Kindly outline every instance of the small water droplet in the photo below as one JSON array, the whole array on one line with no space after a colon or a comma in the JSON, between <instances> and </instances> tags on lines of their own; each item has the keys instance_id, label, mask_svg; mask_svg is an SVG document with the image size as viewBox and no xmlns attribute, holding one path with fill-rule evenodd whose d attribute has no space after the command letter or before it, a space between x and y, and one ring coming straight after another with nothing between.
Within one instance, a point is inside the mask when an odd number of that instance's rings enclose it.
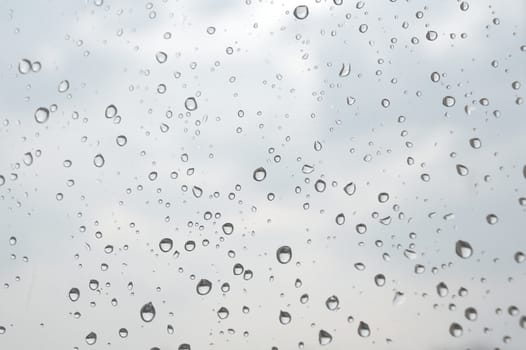
<instances>
[{"instance_id":1,"label":"small water droplet","mask_svg":"<svg viewBox=\"0 0 526 350\"><path fill-rule=\"evenodd\" d=\"M342 77L346 77L350 75L351 71L351 65L348 63L343 63L341 68L339 72L339 76Z\"/></svg>"},{"instance_id":2,"label":"small water droplet","mask_svg":"<svg viewBox=\"0 0 526 350\"><path fill-rule=\"evenodd\" d=\"M25 74L29 73L32 68L32 66L30 60L26 59L21 59L18 66L18 70L20 73L25 75Z\"/></svg>"},{"instance_id":3,"label":"small water droplet","mask_svg":"<svg viewBox=\"0 0 526 350\"><path fill-rule=\"evenodd\" d=\"M326 300L325 304L328 310L334 311L338 309L339 307L339 300L337 296L336 295L332 295Z\"/></svg>"},{"instance_id":4,"label":"small water droplet","mask_svg":"<svg viewBox=\"0 0 526 350\"><path fill-rule=\"evenodd\" d=\"M69 88L69 81L67 80L63 80L59 83L58 88L58 92L62 93L66 92Z\"/></svg>"},{"instance_id":5,"label":"small water droplet","mask_svg":"<svg viewBox=\"0 0 526 350\"><path fill-rule=\"evenodd\" d=\"M486 220L488 224L493 225L494 225L498 223L498 219L497 215L493 214L489 214L486 216Z\"/></svg>"},{"instance_id":6,"label":"small water droplet","mask_svg":"<svg viewBox=\"0 0 526 350\"><path fill-rule=\"evenodd\" d=\"M229 315L229 310L225 307L221 307L217 312L218 317L221 319L226 319Z\"/></svg>"},{"instance_id":7,"label":"small water droplet","mask_svg":"<svg viewBox=\"0 0 526 350\"><path fill-rule=\"evenodd\" d=\"M444 297L448 295L449 291L448 287L447 286L444 282L440 282L436 287L437 293L440 297Z\"/></svg>"},{"instance_id":8,"label":"small water droplet","mask_svg":"<svg viewBox=\"0 0 526 350\"><path fill-rule=\"evenodd\" d=\"M456 170L459 175L462 176L467 176L469 174L469 170L466 166L461 164L457 164L456 166Z\"/></svg>"},{"instance_id":9,"label":"small water droplet","mask_svg":"<svg viewBox=\"0 0 526 350\"><path fill-rule=\"evenodd\" d=\"M116 144L121 147L125 146L127 143L127 137L123 135L120 135L116 137Z\"/></svg>"},{"instance_id":10,"label":"small water droplet","mask_svg":"<svg viewBox=\"0 0 526 350\"><path fill-rule=\"evenodd\" d=\"M168 57L166 53L162 51L158 51L155 55L155 57L158 63L162 64L166 62Z\"/></svg>"}]
</instances>

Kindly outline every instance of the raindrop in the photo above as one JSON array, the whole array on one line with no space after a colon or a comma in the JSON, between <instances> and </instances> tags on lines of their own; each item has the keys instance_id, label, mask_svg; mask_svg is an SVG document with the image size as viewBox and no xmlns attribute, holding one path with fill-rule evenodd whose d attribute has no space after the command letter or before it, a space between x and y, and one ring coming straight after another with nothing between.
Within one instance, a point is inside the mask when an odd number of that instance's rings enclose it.
<instances>
[{"instance_id":1,"label":"raindrop","mask_svg":"<svg viewBox=\"0 0 526 350\"><path fill-rule=\"evenodd\" d=\"M459 175L462 176L467 176L469 173L469 169L465 166L461 164L457 164L456 166L456 170Z\"/></svg>"},{"instance_id":2,"label":"raindrop","mask_svg":"<svg viewBox=\"0 0 526 350\"><path fill-rule=\"evenodd\" d=\"M384 203L388 201L389 199L389 194L385 192L381 192L383 193L379 193L378 198L378 200L380 203Z\"/></svg>"},{"instance_id":3,"label":"raindrop","mask_svg":"<svg viewBox=\"0 0 526 350\"><path fill-rule=\"evenodd\" d=\"M232 223L226 223L222 225L222 230L225 235L229 235L233 233L234 229L234 227Z\"/></svg>"},{"instance_id":4,"label":"raindrop","mask_svg":"<svg viewBox=\"0 0 526 350\"><path fill-rule=\"evenodd\" d=\"M449 291L448 287L447 286L444 282L440 282L436 287L437 293L440 297L444 297L448 295Z\"/></svg>"},{"instance_id":5,"label":"raindrop","mask_svg":"<svg viewBox=\"0 0 526 350\"><path fill-rule=\"evenodd\" d=\"M464 259L466 259L472 256L473 252L473 250L471 246L468 242L462 240L458 240L456 243L455 248L456 254L460 257Z\"/></svg>"},{"instance_id":6,"label":"raindrop","mask_svg":"<svg viewBox=\"0 0 526 350\"><path fill-rule=\"evenodd\" d=\"M318 338L320 346L321 345L327 345L332 342L332 338L333 339L331 334L324 330L321 330L320 329Z\"/></svg>"},{"instance_id":7,"label":"raindrop","mask_svg":"<svg viewBox=\"0 0 526 350\"><path fill-rule=\"evenodd\" d=\"M351 182L346 185L345 185L343 189L346 194L350 196L352 196L356 191L356 186L354 182Z\"/></svg>"},{"instance_id":8,"label":"raindrop","mask_svg":"<svg viewBox=\"0 0 526 350\"><path fill-rule=\"evenodd\" d=\"M350 75L351 69L351 65L347 63L343 63L339 73L340 78L341 77L346 77Z\"/></svg>"},{"instance_id":9,"label":"raindrop","mask_svg":"<svg viewBox=\"0 0 526 350\"><path fill-rule=\"evenodd\" d=\"M104 166L105 160L102 154L98 154L94 157L93 162L93 163L95 166L100 168L100 167Z\"/></svg>"},{"instance_id":10,"label":"raindrop","mask_svg":"<svg viewBox=\"0 0 526 350\"><path fill-rule=\"evenodd\" d=\"M205 279L201 279L198 283L196 287L196 290L197 294L202 295L206 295L210 292L212 287L212 283L209 280Z\"/></svg>"},{"instance_id":11,"label":"raindrop","mask_svg":"<svg viewBox=\"0 0 526 350\"><path fill-rule=\"evenodd\" d=\"M426 39L430 41L433 41L437 39L438 35L436 31L428 31L426 34Z\"/></svg>"},{"instance_id":12,"label":"raindrop","mask_svg":"<svg viewBox=\"0 0 526 350\"><path fill-rule=\"evenodd\" d=\"M324 192L326 188L326 182L320 179L316 181L314 186L316 191L319 192Z\"/></svg>"},{"instance_id":13,"label":"raindrop","mask_svg":"<svg viewBox=\"0 0 526 350\"><path fill-rule=\"evenodd\" d=\"M154 306L151 302L147 302L149 303L144 304L140 310L140 316L143 322L152 322L156 315L156 311Z\"/></svg>"},{"instance_id":14,"label":"raindrop","mask_svg":"<svg viewBox=\"0 0 526 350\"><path fill-rule=\"evenodd\" d=\"M111 104L112 105L107 106L105 110L105 117L109 119L114 118L117 114L117 108L115 105Z\"/></svg>"},{"instance_id":15,"label":"raindrop","mask_svg":"<svg viewBox=\"0 0 526 350\"><path fill-rule=\"evenodd\" d=\"M442 104L447 107L451 107L455 105L456 101L456 99L454 97L450 96L445 96L442 100Z\"/></svg>"},{"instance_id":16,"label":"raindrop","mask_svg":"<svg viewBox=\"0 0 526 350\"><path fill-rule=\"evenodd\" d=\"M474 321L477 319L478 315L477 311L476 309L472 307L468 307L467 309L466 307L464 314L466 319L470 321Z\"/></svg>"},{"instance_id":17,"label":"raindrop","mask_svg":"<svg viewBox=\"0 0 526 350\"><path fill-rule=\"evenodd\" d=\"M386 279L384 275L382 274L377 274L374 278L374 280L375 284L379 287L383 287L385 285Z\"/></svg>"},{"instance_id":18,"label":"raindrop","mask_svg":"<svg viewBox=\"0 0 526 350\"><path fill-rule=\"evenodd\" d=\"M479 138L471 138L469 141L471 147L475 149L479 149L481 146L481 142Z\"/></svg>"},{"instance_id":19,"label":"raindrop","mask_svg":"<svg viewBox=\"0 0 526 350\"><path fill-rule=\"evenodd\" d=\"M462 336L463 332L463 329L461 325L457 323L453 323L450 325L449 332L453 337L458 337Z\"/></svg>"},{"instance_id":20,"label":"raindrop","mask_svg":"<svg viewBox=\"0 0 526 350\"><path fill-rule=\"evenodd\" d=\"M72 302L76 302L80 297L80 292L78 288L71 288L68 294L69 298Z\"/></svg>"},{"instance_id":21,"label":"raindrop","mask_svg":"<svg viewBox=\"0 0 526 350\"><path fill-rule=\"evenodd\" d=\"M218 317L221 319L226 319L229 315L229 310L225 307L221 307L217 312Z\"/></svg>"},{"instance_id":22,"label":"raindrop","mask_svg":"<svg viewBox=\"0 0 526 350\"><path fill-rule=\"evenodd\" d=\"M87 336L86 334L85 340L88 345L93 345L95 344L97 340L97 336L96 333L92 332L90 332Z\"/></svg>"},{"instance_id":23,"label":"raindrop","mask_svg":"<svg viewBox=\"0 0 526 350\"><path fill-rule=\"evenodd\" d=\"M34 116L36 122L41 124L46 122L49 118L49 115L50 113L48 109L44 107L40 107L35 111Z\"/></svg>"},{"instance_id":24,"label":"raindrop","mask_svg":"<svg viewBox=\"0 0 526 350\"><path fill-rule=\"evenodd\" d=\"M291 321L291 316L289 312L284 311L280 311L279 316L279 322L284 325L286 325L290 323Z\"/></svg>"},{"instance_id":25,"label":"raindrop","mask_svg":"<svg viewBox=\"0 0 526 350\"><path fill-rule=\"evenodd\" d=\"M155 57L158 63L162 64L166 62L168 57L166 53L162 51L158 51L155 55Z\"/></svg>"},{"instance_id":26,"label":"raindrop","mask_svg":"<svg viewBox=\"0 0 526 350\"><path fill-rule=\"evenodd\" d=\"M345 222L345 215L342 213L341 213L336 216L335 220L338 225L343 225Z\"/></svg>"},{"instance_id":27,"label":"raindrop","mask_svg":"<svg viewBox=\"0 0 526 350\"><path fill-rule=\"evenodd\" d=\"M369 325L367 323L360 321L358 328L358 332L359 336L364 337L369 337L371 333Z\"/></svg>"},{"instance_id":28,"label":"raindrop","mask_svg":"<svg viewBox=\"0 0 526 350\"><path fill-rule=\"evenodd\" d=\"M339 300L337 296L333 295L326 300L325 304L328 309L332 311L334 311L338 309L339 305Z\"/></svg>"},{"instance_id":29,"label":"raindrop","mask_svg":"<svg viewBox=\"0 0 526 350\"><path fill-rule=\"evenodd\" d=\"M306 18L309 14L309 10L307 6L305 5L300 5L296 7L293 12L294 15L297 19L302 20Z\"/></svg>"},{"instance_id":30,"label":"raindrop","mask_svg":"<svg viewBox=\"0 0 526 350\"><path fill-rule=\"evenodd\" d=\"M253 173L253 179L259 182L264 180L265 179L267 174L265 169L262 167L258 167L260 168L255 169Z\"/></svg>"},{"instance_id":31,"label":"raindrop","mask_svg":"<svg viewBox=\"0 0 526 350\"><path fill-rule=\"evenodd\" d=\"M160 240L159 245L159 249L163 252L168 252L172 249L173 245L173 240L169 238L164 238Z\"/></svg>"},{"instance_id":32,"label":"raindrop","mask_svg":"<svg viewBox=\"0 0 526 350\"><path fill-rule=\"evenodd\" d=\"M496 225L494 224L498 223L498 217L494 214L488 214L486 217L486 221L491 225Z\"/></svg>"},{"instance_id":33,"label":"raindrop","mask_svg":"<svg viewBox=\"0 0 526 350\"><path fill-rule=\"evenodd\" d=\"M290 247L288 246L282 246L276 250L276 257L279 263L284 264L286 264L290 262L292 258L292 252Z\"/></svg>"},{"instance_id":34,"label":"raindrop","mask_svg":"<svg viewBox=\"0 0 526 350\"><path fill-rule=\"evenodd\" d=\"M193 97L187 97L184 103L185 107L188 111L195 111L197 108L197 103L195 98Z\"/></svg>"}]
</instances>

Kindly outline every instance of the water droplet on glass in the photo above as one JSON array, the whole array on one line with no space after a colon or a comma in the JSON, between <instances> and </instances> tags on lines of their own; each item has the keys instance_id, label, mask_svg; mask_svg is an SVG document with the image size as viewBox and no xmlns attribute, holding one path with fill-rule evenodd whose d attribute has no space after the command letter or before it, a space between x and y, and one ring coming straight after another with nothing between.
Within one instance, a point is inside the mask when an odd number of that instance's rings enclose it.
<instances>
[{"instance_id":1,"label":"water droplet on glass","mask_svg":"<svg viewBox=\"0 0 526 350\"><path fill-rule=\"evenodd\" d=\"M292 252L290 247L288 246L282 246L276 250L276 257L279 263L284 264L286 264L290 262L292 258Z\"/></svg>"},{"instance_id":2,"label":"water droplet on glass","mask_svg":"<svg viewBox=\"0 0 526 350\"><path fill-rule=\"evenodd\" d=\"M114 118L117 114L117 108L115 105L111 104L112 105L107 106L105 110L105 117L109 119Z\"/></svg>"},{"instance_id":3,"label":"water droplet on glass","mask_svg":"<svg viewBox=\"0 0 526 350\"><path fill-rule=\"evenodd\" d=\"M32 67L31 62L27 59L21 59L18 66L18 71L22 74L28 74Z\"/></svg>"},{"instance_id":4,"label":"water droplet on glass","mask_svg":"<svg viewBox=\"0 0 526 350\"><path fill-rule=\"evenodd\" d=\"M321 345L327 345L332 342L332 338L333 339L331 334L324 330L321 330L320 329L318 338L320 346Z\"/></svg>"},{"instance_id":5,"label":"water droplet on glass","mask_svg":"<svg viewBox=\"0 0 526 350\"><path fill-rule=\"evenodd\" d=\"M316 191L319 192L324 192L326 188L326 182L320 179L316 181L314 186Z\"/></svg>"},{"instance_id":6,"label":"water droplet on glass","mask_svg":"<svg viewBox=\"0 0 526 350\"><path fill-rule=\"evenodd\" d=\"M36 122L41 124L46 122L49 118L49 115L50 113L48 109L44 107L40 107L35 111L34 116Z\"/></svg>"},{"instance_id":7,"label":"water droplet on glass","mask_svg":"<svg viewBox=\"0 0 526 350\"><path fill-rule=\"evenodd\" d=\"M437 72L432 72L431 74L431 78L432 82L436 82L435 83L440 81L440 74Z\"/></svg>"},{"instance_id":8,"label":"water droplet on glass","mask_svg":"<svg viewBox=\"0 0 526 350\"><path fill-rule=\"evenodd\" d=\"M297 19L302 20L306 18L309 14L309 8L305 5L300 5L296 7L293 12L294 15Z\"/></svg>"},{"instance_id":9,"label":"water droplet on glass","mask_svg":"<svg viewBox=\"0 0 526 350\"><path fill-rule=\"evenodd\" d=\"M279 314L279 322L284 325L286 325L290 323L291 321L291 316L289 312L283 311L281 310Z\"/></svg>"},{"instance_id":10,"label":"water droplet on glass","mask_svg":"<svg viewBox=\"0 0 526 350\"><path fill-rule=\"evenodd\" d=\"M121 147L125 146L127 142L127 137L123 135L120 135L116 137L116 144Z\"/></svg>"},{"instance_id":11,"label":"water droplet on glass","mask_svg":"<svg viewBox=\"0 0 526 350\"><path fill-rule=\"evenodd\" d=\"M343 63L341 68L339 72L339 76L342 77L346 77L350 75L351 69L351 65L347 63Z\"/></svg>"},{"instance_id":12,"label":"water droplet on glass","mask_svg":"<svg viewBox=\"0 0 526 350\"><path fill-rule=\"evenodd\" d=\"M233 233L234 229L234 227L232 223L226 223L222 225L222 230L225 235L229 235Z\"/></svg>"},{"instance_id":13,"label":"water droplet on glass","mask_svg":"<svg viewBox=\"0 0 526 350\"><path fill-rule=\"evenodd\" d=\"M431 31L433 30L426 32L426 39L430 41L433 41L437 39L438 35L436 31Z\"/></svg>"},{"instance_id":14,"label":"water droplet on glass","mask_svg":"<svg viewBox=\"0 0 526 350\"><path fill-rule=\"evenodd\" d=\"M85 342L89 345L93 345L95 344L97 340L97 336L96 333L92 332L90 332L85 338Z\"/></svg>"},{"instance_id":15,"label":"water droplet on glass","mask_svg":"<svg viewBox=\"0 0 526 350\"><path fill-rule=\"evenodd\" d=\"M447 286L444 282L440 282L436 287L437 293L440 297L444 297L448 295L449 291L448 287Z\"/></svg>"},{"instance_id":16,"label":"water droplet on glass","mask_svg":"<svg viewBox=\"0 0 526 350\"><path fill-rule=\"evenodd\" d=\"M263 181L266 177L267 174L265 169L262 167L258 167L260 168L255 169L253 173L253 179L259 182L259 181Z\"/></svg>"},{"instance_id":17,"label":"water droplet on glass","mask_svg":"<svg viewBox=\"0 0 526 350\"><path fill-rule=\"evenodd\" d=\"M442 104L447 107L451 107L455 105L456 101L456 99L454 97L450 96L445 96L442 100Z\"/></svg>"},{"instance_id":18,"label":"water droplet on glass","mask_svg":"<svg viewBox=\"0 0 526 350\"><path fill-rule=\"evenodd\" d=\"M456 166L456 170L459 175L462 176L467 176L469 173L469 169L465 166L461 164L457 164Z\"/></svg>"},{"instance_id":19,"label":"water droplet on glass","mask_svg":"<svg viewBox=\"0 0 526 350\"><path fill-rule=\"evenodd\" d=\"M468 242L462 240L458 240L456 243L455 248L456 254L460 257L464 259L466 259L472 256L473 252L473 250L471 246Z\"/></svg>"},{"instance_id":20,"label":"water droplet on glass","mask_svg":"<svg viewBox=\"0 0 526 350\"><path fill-rule=\"evenodd\" d=\"M184 103L185 107L188 111L195 111L197 108L197 103L195 98L193 97L187 97Z\"/></svg>"},{"instance_id":21,"label":"water droplet on glass","mask_svg":"<svg viewBox=\"0 0 526 350\"><path fill-rule=\"evenodd\" d=\"M63 80L59 83L58 88L58 92L62 93L66 92L69 88L69 81L67 80Z\"/></svg>"},{"instance_id":22,"label":"water droplet on glass","mask_svg":"<svg viewBox=\"0 0 526 350\"><path fill-rule=\"evenodd\" d=\"M486 217L486 219L487 223L491 225L496 225L494 224L498 223L498 217L494 214L488 214Z\"/></svg>"},{"instance_id":23,"label":"water droplet on glass","mask_svg":"<svg viewBox=\"0 0 526 350\"><path fill-rule=\"evenodd\" d=\"M159 249L163 252L168 252L172 249L173 245L173 240L169 238L164 238L160 240L159 245Z\"/></svg>"},{"instance_id":24,"label":"water droplet on glass","mask_svg":"<svg viewBox=\"0 0 526 350\"><path fill-rule=\"evenodd\" d=\"M371 333L369 325L367 323L360 321L358 328L358 332L359 336L364 337L369 337Z\"/></svg>"},{"instance_id":25,"label":"water droplet on glass","mask_svg":"<svg viewBox=\"0 0 526 350\"><path fill-rule=\"evenodd\" d=\"M335 220L338 225L343 225L345 222L345 215L342 213L341 213L336 216Z\"/></svg>"},{"instance_id":26,"label":"water droplet on glass","mask_svg":"<svg viewBox=\"0 0 526 350\"><path fill-rule=\"evenodd\" d=\"M461 325L457 323L453 323L450 325L449 332L453 337L459 337L463 335L463 329Z\"/></svg>"},{"instance_id":27,"label":"water droplet on glass","mask_svg":"<svg viewBox=\"0 0 526 350\"><path fill-rule=\"evenodd\" d=\"M218 317L221 319L226 319L229 315L229 310L225 307L221 307L217 312Z\"/></svg>"},{"instance_id":28,"label":"water droplet on glass","mask_svg":"<svg viewBox=\"0 0 526 350\"><path fill-rule=\"evenodd\" d=\"M93 163L95 166L100 168L100 167L104 166L105 160L102 154L98 154L94 157L93 162Z\"/></svg>"},{"instance_id":29,"label":"water droplet on glass","mask_svg":"<svg viewBox=\"0 0 526 350\"><path fill-rule=\"evenodd\" d=\"M78 288L71 288L68 294L69 298L72 302L76 302L80 297L80 292Z\"/></svg>"},{"instance_id":30,"label":"water droplet on glass","mask_svg":"<svg viewBox=\"0 0 526 350\"><path fill-rule=\"evenodd\" d=\"M356 186L354 182L351 182L346 185L345 185L343 189L346 194L350 196L352 196L356 191Z\"/></svg>"},{"instance_id":31,"label":"water droplet on glass","mask_svg":"<svg viewBox=\"0 0 526 350\"><path fill-rule=\"evenodd\" d=\"M143 322L152 322L156 315L156 311L154 305L150 302L148 302L141 307L140 312L140 316Z\"/></svg>"},{"instance_id":32,"label":"water droplet on glass","mask_svg":"<svg viewBox=\"0 0 526 350\"><path fill-rule=\"evenodd\" d=\"M212 283L209 280L205 279L201 279L198 283L196 287L197 294L202 295L206 295L210 292L212 287Z\"/></svg>"},{"instance_id":33,"label":"water droplet on glass","mask_svg":"<svg viewBox=\"0 0 526 350\"><path fill-rule=\"evenodd\" d=\"M481 142L479 138L473 138L469 140L470 146L475 149L479 149L481 146Z\"/></svg>"},{"instance_id":34,"label":"water droplet on glass","mask_svg":"<svg viewBox=\"0 0 526 350\"><path fill-rule=\"evenodd\" d=\"M516 263L522 263L526 260L526 256L523 252L519 251L514 254L514 259Z\"/></svg>"},{"instance_id":35,"label":"water droplet on glass","mask_svg":"<svg viewBox=\"0 0 526 350\"><path fill-rule=\"evenodd\" d=\"M470 321L474 321L477 319L478 315L476 309L472 307L468 307L467 309L466 307L464 314L466 319Z\"/></svg>"},{"instance_id":36,"label":"water droplet on glass","mask_svg":"<svg viewBox=\"0 0 526 350\"><path fill-rule=\"evenodd\" d=\"M166 53L161 51L160 51L155 54L155 57L158 63L162 64L166 62L168 57Z\"/></svg>"},{"instance_id":37,"label":"water droplet on glass","mask_svg":"<svg viewBox=\"0 0 526 350\"><path fill-rule=\"evenodd\" d=\"M337 296L333 295L326 300L325 304L328 309L332 311L338 309L339 305L339 300Z\"/></svg>"},{"instance_id":38,"label":"water droplet on glass","mask_svg":"<svg viewBox=\"0 0 526 350\"><path fill-rule=\"evenodd\" d=\"M382 274L377 274L376 276L375 274L374 280L375 284L379 287L381 287L385 285L386 279L384 275Z\"/></svg>"}]
</instances>

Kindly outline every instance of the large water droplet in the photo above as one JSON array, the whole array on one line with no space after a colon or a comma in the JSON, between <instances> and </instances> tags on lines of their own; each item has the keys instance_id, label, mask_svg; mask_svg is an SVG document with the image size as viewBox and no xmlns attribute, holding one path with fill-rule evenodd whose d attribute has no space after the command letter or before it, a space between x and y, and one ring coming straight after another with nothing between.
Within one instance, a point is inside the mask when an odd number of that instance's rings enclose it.
<instances>
[{"instance_id":1,"label":"large water droplet","mask_svg":"<svg viewBox=\"0 0 526 350\"><path fill-rule=\"evenodd\" d=\"M320 346L321 345L327 345L331 343L333 339L331 334L324 330L320 330L319 333L318 338Z\"/></svg>"},{"instance_id":2,"label":"large water droplet","mask_svg":"<svg viewBox=\"0 0 526 350\"><path fill-rule=\"evenodd\" d=\"M260 168L255 169L253 173L253 179L259 182L259 181L263 181L266 177L267 174L265 169L262 167L258 167Z\"/></svg>"},{"instance_id":3,"label":"large water droplet","mask_svg":"<svg viewBox=\"0 0 526 350\"><path fill-rule=\"evenodd\" d=\"M455 105L456 101L456 99L454 97L450 96L445 96L442 100L442 104L447 107L451 107Z\"/></svg>"},{"instance_id":4,"label":"large water droplet","mask_svg":"<svg viewBox=\"0 0 526 350\"><path fill-rule=\"evenodd\" d=\"M140 315L141 319L145 322L152 322L156 315L156 311L154 306L151 302L147 302L149 303L144 304L140 310Z\"/></svg>"},{"instance_id":5,"label":"large water droplet","mask_svg":"<svg viewBox=\"0 0 526 350\"><path fill-rule=\"evenodd\" d=\"M93 163L95 166L100 168L100 167L104 166L105 160L102 154L98 154L94 157L93 162Z\"/></svg>"},{"instance_id":6,"label":"large water droplet","mask_svg":"<svg viewBox=\"0 0 526 350\"><path fill-rule=\"evenodd\" d=\"M233 233L234 229L234 227L232 223L226 223L222 225L222 230L225 235L229 235Z\"/></svg>"},{"instance_id":7,"label":"large water droplet","mask_svg":"<svg viewBox=\"0 0 526 350\"><path fill-rule=\"evenodd\" d=\"M18 66L18 70L21 74L25 74L29 73L32 67L30 60L26 59L21 59Z\"/></svg>"},{"instance_id":8,"label":"large water droplet","mask_svg":"<svg viewBox=\"0 0 526 350\"><path fill-rule=\"evenodd\" d=\"M173 245L173 240L169 238L164 238L160 240L159 245L159 249L163 252L168 252L172 249Z\"/></svg>"},{"instance_id":9,"label":"large water droplet","mask_svg":"<svg viewBox=\"0 0 526 350\"><path fill-rule=\"evenodd\" d=\"M97 340L97 336L96 333L92 332L90 332L85 338L85 342L89 345L93 345L95 344Z\"/></svg>"},{"instance_id":10,"label":"large water droplet","mask_svg":"<svg viewBox=\"0 0 526 350\"><path fill-rule=\"evenodd\" d=\"M306 18L309 14L309 8L305 5L300 5L296 7L293 12L294 15L297 19L302 20Z\"/></svg>"},{"instance_id":11,"label":"large water droplet","mask_svg":"<svg viewBox=\"0 0 526 350\"><path fill-rule=\"evenodd\" d=\"M464 313L467 320L471 321L475 321L477 319L478 315L477 311L476 309L472 307L467 307L469 308L466 308Z\"/></svg>"},{"instance_id":12,"label":"large water droplet","mask_svg":"<svg viewBox=\"0 0 526 350\"><path fill-rule=\"evenodd\" d=\"M316 191L319 192L324 192L326 188L326 182L320 179L316 181L314 186Z\"/></svg>"},{"instance_id":13,"label":"large water droplet","mask_svg":"<svg viewBox=\"0 0 526 350\"><path fill-rule=\"evenodd\" d=\"M385 285L386 279L384 275L382 274L376 274L374 278L375 284L379 287L381 287Z\"/></svg>"},{"instance_id":14,"label":"large water droplet","mask_svg":"<svg viewBox=\"0 0 526 350\"><path fill-rule=\"evenodd\" d=\"M122 147L126 145L127 143L127 137L123 135L120 135L116 137L116 142L118 146Z\"/></svg>"},{"instance_id":15,"label":"large water droplet","mask_svg":"<svg viewBox=\"0 0 526 350\"><path fill-rule=\"evenodd\" d=\"M444 282L440 282L436 287L437 293L440 297L444 297L448 295L449 291L448 287L447 286Z\"/></svg>"},{"instance_id":16,"label":"large water droplet","mask_svg":"<svg viewBox=\"0 0 526 350\"><path fill-rule=\"evenodd\" d=\"M202 295L206 295L210 292L212 287L212 283L209 280L205 279L201 279L198 283L196 287L196 290L197 294Z\"/></svg>"},{"instance_id":17,"label":"large water droplet","mask_svg":"<svg viewBox=\"0 0 526 350\"><path fill-rule=\"evenodd\" d=\"M284 325L286 325L290 323L291 321L291 317L290 313L285 311L281 310L279 314L279 322Z\"/></svg>"},{"instance_id":18,"label":"large water droplet","mask_svg":"<svg viewBox=\"0 0 526 350\"><path fill-rule=\"evenodd\" d=\"M463 329L461 325L457 323L453 323L450 325L449 332L453 337L459 337L463 335Z\"/></svg>"},{"instance_id":19,"label":"large water droplet","mask_svg":"<svg viewBox=\"0 0 526 350\"><path fill-rule=\"evenodd\" d=\"M455 248L456 254L460 257L464 259L466 259L472 256L473 252L473 250L471 246L468 242L462 240L458 240L456 243Z\"/></svg>"},{"instance_id":20,"label":"large water droplet","mask_svg":"<svg viewBox=\"0 0 526 350\"><path fill-rule=\"evenodd\" d=\"M225 307L221 307L217 312L218 317L221 319L226 319L229 315L229 310Z\"/></svg>"},{"instance_id":21,"label":"large water droplet","mask_svg":"<svg viewBox=\"0 0 526 350\"><path fill-rule=\"evenodd\" d=\"M276 250L276 257L279 263L284 264L286 264L290 262L292 258L292 252L290 247L288 246L282 246Z\"/></svg>"},{"instance_id":22,"label":"large water droplet","mask_svg":"<svg viewBox=\"0 0 526 350\"><path fill-rule=\"evenodd\" d=\"M338 309L339 305L339 300L337 296L333 295L326 300L325 304L328 309L332 311Z\"/></svg>"},{"instance_id":23,"label":"large water droplet","mask_svg":"<svg viewBox=\"0 0 526 350\"><path fill-rule=\"evenodd\" d=\"M367 323L360 321L358 328L358 332L359 336L364 337L369 337L371 333L369 325Z\"/></svg>"},{"instance_id":24,"label":"large water droplet","mask_svg":"<svg viewBox=\"0 0 526 350\"><path fill-rule=\"evenodd\" d=\"M59 93L63 93L67 91L68 90L70 85L68 80L63 80L59 83L58 87L58 91Z\"/></svg>"},{"instance_id":25,"label":"large water droplet","mask_svg":"<svg viewBox=\"0 0 526 350\"><path fill-rule=\"evenodd\" d=\"M352 196L356 191L356 184L353 182L351 182L346 185L345 185L343 189L346 194L350 196Z\"/></svg>"},{"instance_id":26,"label":"large water droplet","mask_svg":"<svg viewBox=\"0 0 526 350\"><path fill-rule=\"evenodd\" d=\"M80 297L80 292L78 288L71 288L68 294L69 298L72 302L76 302Z\"/></svg>"},{"instance_id":27,"label":"large water droplet","mask_svg":"<svg viewBox=\"0 0 526 350\"><path fill-rule=\"evenodd\" d=\"M117 108L115 105L111 104L112 105L107 106L105 110L105 117L109 119L114 118L117 114Z\"/></svg>"},{"instance_id":28,"label":"large water droplet","mask_svg":"<svg viewBox=\"0 0 526 350\"><path fill-rule=\"evenodd\" d=\"M187 99L186 97L185 104L184 102L185 108L189 111L195 111L197 108L197 103L195 98L193 97L188 97Z\"/></svg>"},{"instance_id":29,"label":"large water droplet","mask_svg":"<svg viewBox=\"0 0 526 350\"><path fill-rule=\"evenodd\" d=\"M50 113L48 109L44 107L40 107L35 111L34 116L36 122L41 124L46 122L49 118L49 115Z\"/></svg>"},{"instance_id":30,"label":"large water droplet","mask_svg":"<svg viewBox=\"0 0 526 350\"><path fill-rule=\"evenodd\" d=\"M462 176L467 176L469 173L469 169L465 166L461 164L457 164L456 166L456 170L459 175Z\"/></svg>"},{"instance_id":31,"label":"large water droplet","mask_svg":"<svg viewBox=\"0 0 526 350\"><path fill-rule=\"evenodd\" d=\"M490 225L494 225L498 223L498 219L497 215L493 214L489 214L486 216L486 220Z\"/></svg>"}]
</instances>

